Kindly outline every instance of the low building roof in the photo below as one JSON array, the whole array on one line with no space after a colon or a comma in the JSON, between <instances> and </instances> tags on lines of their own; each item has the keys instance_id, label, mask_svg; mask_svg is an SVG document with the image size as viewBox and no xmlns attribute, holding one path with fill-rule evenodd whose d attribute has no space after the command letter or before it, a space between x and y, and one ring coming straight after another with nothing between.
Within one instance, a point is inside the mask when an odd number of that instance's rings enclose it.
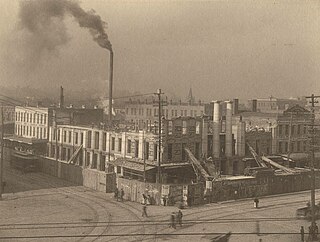
<instances>
[{"instance_id":1,"label":"low building roof","mask_svg":"<svg viewBox=\"0 0 320 242\"><path fill-rule=\"evenodd\" d=\"M7 136L3 138L6 140L10 140L8 141L23 143L31 145L33 144L46 143L49 141L45 139L39 139L23 137L14 135L12 136Z\"/></svg>"},{"instance_id":2,"label":"low building roof","mask_svg":"<svg viewBox=\"0 0 320 242\"><path fill-rule=\"evenodd\" d=\"M144 164L136 161L137 160L132 160L128 158L116 158L118 159L108 162L111 163L113 165L118 166L122 166L126 168L128 168L133 170L142 171L143 173L144 169ZM155 168L155 166L150 166L152 165L145 164L145 171L150 170Z\"/></svg>"}]
</instances>

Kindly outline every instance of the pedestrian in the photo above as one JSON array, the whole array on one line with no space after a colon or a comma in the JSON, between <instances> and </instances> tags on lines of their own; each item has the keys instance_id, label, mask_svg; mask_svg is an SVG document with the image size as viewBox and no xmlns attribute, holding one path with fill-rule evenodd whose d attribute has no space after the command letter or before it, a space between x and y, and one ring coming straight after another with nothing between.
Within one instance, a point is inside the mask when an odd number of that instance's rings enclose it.
<instances>
[{"instance_id":1,"label":"pedestrian","mask_svg":"<svg viewBox=\"0 0 320 242\"><path fill-rule=\"evenodd\" d=\"M118 202L118 195L119 191L116 187L114 193L114 198L117 199Z\"/></svg>"},{"instance_id":2,"label":"pedestrian","mask_svg":"<svg viewBox=\"0 0 320 242\"><path fill-rule=\"evenodd\" d=\"M301 242L304 242L304 226L301 226L300 230L301 238Z\"/></svg>"},{"instance_id":3,"label":"pedestrian","mask_svg":"<svg viewBox=\"0 0 320 242\"><path fill-rule=\"evenodd\" d=\"M147 204L147 197L144 193L142 194L143 198L143 204Z\"/></svg>"},{"instance_id":4,"label":"pedestrian","mask_svg":"<svg viewBox=\"0 0 320 242\"><path fill-rule=\"evenodd\" d=\"M175 214L173 211L170 217L170 223L169 227L176 229L175 218Z\"/></svg>"},{"instance_id":5,"label":"pedestrian","mask_svg":"<svg viewBox=\"0 0 320 242\"><path fill-rule=\"evenodd\" d=\"M166 206L167 204L167 198L164 194L163 199L163 205Z\"/></svg>"},{"instance_id":6,"label":"pedestrian","mask_svg":"<svg viewBox=\"0 0 320 242\"><path fill-rule=\"evenodd\" d=\"M145 204L143 204L142 211L142 217L148 217L147 212L147 205Z\"/></svg>"},{"instance_id":7,"label":"pedestrian","mask_svg":"<svg viewBox=\"0 0 320 242\"><path fill-rule=\"evenodd\" d=\"M182 222L183 212L182 214L181 210L179 210L177 216L177 221L178 219L177 223L178 222L180 226L182 226Z\"/></svg>"},{"instance_id":8,"label":"pedestrian","mask_svg":"<svg viewBox=\"0 0 320 242\"><path fill-rule=\"evenodd\" d=\"M256 197L254 200L254 207L257 208L258 208L259 203L259 199Z\"/></svg>"},{"instance_id":9,"label":"pedestrian","mask_svg":"<svg viewBox=\"0 0 320 242\"><path fill-rule=\"evenodd\" d=\"M124 193L123 187L122 189L121 187L120 196L121 201L123 201Z\"/></svg>"}]
</instances>

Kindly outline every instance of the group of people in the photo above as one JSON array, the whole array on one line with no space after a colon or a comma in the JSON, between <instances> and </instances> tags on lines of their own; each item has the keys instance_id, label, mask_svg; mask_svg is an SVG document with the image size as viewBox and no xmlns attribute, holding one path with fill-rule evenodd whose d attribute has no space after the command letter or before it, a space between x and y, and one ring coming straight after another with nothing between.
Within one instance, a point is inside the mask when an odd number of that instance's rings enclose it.
<instances>
[{"instance_id":1,"label":"group of people","mask_svg":"<svg viewBox=\"0 0 320 242\"><path fill-rule=\"evenodd\" d=\"M119 201L123 201L124 193L124 191L122 187L120 191L119 192L118 188L116 188L114 193L114 197L117 201L121 200Z\"/></svg>"},{"instance_id":2,"label":"group of people","mask_svg":"<svg viewBox=\"0 0 320 242\"><path fill-rule=\"evenodd\" d=\"M182 220L183 214L181 210L180 210L176 213L177 212L172 212L171 216L170 217L170 222L169 227L172 228L176 229L176 224L180 224L178 225L182 226Z\"/></svg>"}]
</instances>

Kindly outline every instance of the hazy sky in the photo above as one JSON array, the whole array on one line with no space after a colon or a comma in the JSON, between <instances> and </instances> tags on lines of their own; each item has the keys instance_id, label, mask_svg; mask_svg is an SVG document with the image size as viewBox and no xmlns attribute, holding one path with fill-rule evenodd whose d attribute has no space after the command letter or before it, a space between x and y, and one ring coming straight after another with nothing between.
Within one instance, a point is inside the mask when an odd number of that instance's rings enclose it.
<instances>
[{"instance_id":1,"label":"hazy sky","mask_svg":"<svg viewBox=\"0 0 320 242\"><path fill-rule=\"evenodd\" d=\"M167 93L174 93L184 98L191 86L197 99L209 100L223 98L252 98L273 96L286 97L311 94L320 94L320 1L274 1L270 0L260 1L159 1L125 1L83 0L80 5L86 10L94 9L108 24L107 32L114 49L114 75L115 89L126 89L143 93L153 92L160 87ZM59 47L57 51L36 53L37 43L26 43L25 33L18 29L19 0L0 0L0 85L13 86L18 85L43 86L53 88L61 84L69 88L87 84L88 88L105 83L108 78L109 56L108 51L99 47L92 39L87 29L81 29L71 17L65 20L69 42ZM29 50L28 45L34 45Z\"/></svg>"}]
</instances>

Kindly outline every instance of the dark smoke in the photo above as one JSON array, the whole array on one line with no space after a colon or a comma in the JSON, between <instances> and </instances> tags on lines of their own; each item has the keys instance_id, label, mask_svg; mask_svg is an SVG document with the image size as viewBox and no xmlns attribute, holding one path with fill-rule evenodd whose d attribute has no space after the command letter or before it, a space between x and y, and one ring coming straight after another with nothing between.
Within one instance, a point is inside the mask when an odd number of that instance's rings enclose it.
<instances>
[{"instance_id":1,"label":"dark smoke","mask_svg":"<svg viewBox=\"0 0 320 242\"><path fill-rule=\"evenodd\" d=\"M112 46L105 31L106 23L102 21L100 16L96 14L94 10L86 12L80 6L78 1L66 0L29 0L27 1L21 1L19 15L20 21L19 23L21 28L28 31L32 35L32 39L40 43L39 48L39 53L45 50L49 51L53 51L59 46L67 43L69 39L66 30L63 20L68 15L72 16L78 23L80 27L87 28L90 32L94 41L98 43L101 47L112 51Z\"/></svg>"}]
</instances>

